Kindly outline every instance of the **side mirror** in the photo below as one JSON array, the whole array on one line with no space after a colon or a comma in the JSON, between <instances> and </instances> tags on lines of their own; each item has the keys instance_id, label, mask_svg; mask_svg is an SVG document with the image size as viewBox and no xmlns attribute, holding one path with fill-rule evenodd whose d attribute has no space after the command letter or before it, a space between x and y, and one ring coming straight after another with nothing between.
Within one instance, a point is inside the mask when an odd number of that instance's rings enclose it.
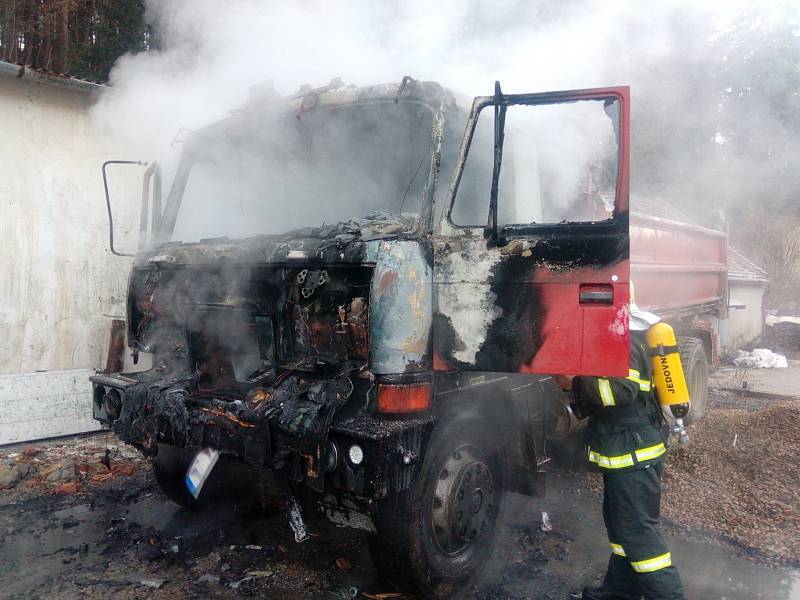
<instances>
[{"instance_id":1,"label":"side mirror","mask_svg":"<svg viewBox=\"0 0 800 600\"><path fill-rule=\"evenodd\" d=\"M162 205L162 198L161 194L162 186L160 166L154 162L146 170L143 177L139 227L138 248L140 249L148 244L148 231L155 235L161 223ZM109 243L112 254L119 256L134 256L134 254L120 251L115 247L114 238L114 222L109 187L109 181L107 169L108 165L130 165L147 166L145 161L111 160L102 164L102 171L104 188L109 221ZM151 205L151 188L152 190L152 208Z\"/></svg>"}]
</instances>

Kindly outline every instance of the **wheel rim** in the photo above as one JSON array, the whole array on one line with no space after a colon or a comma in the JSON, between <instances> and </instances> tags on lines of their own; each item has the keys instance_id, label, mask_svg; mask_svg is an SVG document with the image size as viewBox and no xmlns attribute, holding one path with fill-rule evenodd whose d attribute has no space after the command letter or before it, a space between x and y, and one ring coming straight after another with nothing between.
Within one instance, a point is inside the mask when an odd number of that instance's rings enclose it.
<instances>
[{"instance_id":1,"label":"wheel rim","mask_svg":"<svg viewBox=\"0 0 800 600\"><path fill-rule=\"evenodd\" d=\"M432 520L434 541L441 552L449 556L458 555L474 544L478 543L486 532L493 524L496 515L495 498L495 484L491 469L477 449L470 445L464 445L455 449L448 457L439 473L432 501Z\"/></svg>"}]
</instances>

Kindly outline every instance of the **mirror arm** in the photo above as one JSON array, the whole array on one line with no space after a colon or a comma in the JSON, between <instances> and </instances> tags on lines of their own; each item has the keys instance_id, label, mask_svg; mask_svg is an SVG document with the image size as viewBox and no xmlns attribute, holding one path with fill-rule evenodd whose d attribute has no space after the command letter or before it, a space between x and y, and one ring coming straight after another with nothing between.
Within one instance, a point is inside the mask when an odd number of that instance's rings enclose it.
<instances>
[{"instance_id":1,"label":"mirror arm","mask_svg":"<svg viewBox=\"0 0 800 600\"><path fill-rule=\"evenodd\" d=\"M497 208L499 179L502 160L502 155L504 139L504 131L505 119L507 107L504 105L505 99L502 93L499 80L495 82L494 107L495 114L494 125L494 159L490 198L490 211L488 229L487 233L491 241L495 246L498 242L498 225Z\"/></svg>"},{"instance_id":2,"label":"mirror arm","mask_svg":"<svg viewBox=\"0 0 800 600\"><path fill-rule=\"evenodd\" d=\"M127 164L146 165L146 162L138 161L116 160L110 160L103 163L102 168L102 174L109 221L109 235L110 249L111 253L117 256L124 256L131 257L135 255L125 253L117 252L114 247L114 233L113 220L108 183L106 168L111 164Z\"/></svg>"}]
</instances>

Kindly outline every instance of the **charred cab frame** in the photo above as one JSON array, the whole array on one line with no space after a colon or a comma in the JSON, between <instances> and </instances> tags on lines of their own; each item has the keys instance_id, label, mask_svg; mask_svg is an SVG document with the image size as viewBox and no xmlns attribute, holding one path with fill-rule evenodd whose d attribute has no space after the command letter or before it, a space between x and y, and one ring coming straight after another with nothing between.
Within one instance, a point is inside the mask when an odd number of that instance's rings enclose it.
<instances>
[{"instance_id":1,"label":"charred cab frame","mask_svg":"<svg viewBox=\"0 0 800 600\"><path fill-rule=\"evenodd\" d=\"M314 496L320 508L354 526L353 512L369 518L366 527L381 544L370 544L378 566L385 565L387 577L411 584L426 597L445 597L464 584L489 556L506 490L543 495L547 435L554 415L568 413L551 378L532 373L627 374L628 214L627 200L629 91L625 88L505 96L497 85L494 96L478 97L468 111L441 85L404 78L402 83L354 88L336 83L274 102L259 96L230 117L191 134L162 213L159 169L147 170L141 215L153 224L149 244L135 256L127 298L128 343L135 358L149 352L153 367L144 372L92 376L94 417L147 456L158 457L159 447L216 448L224 459L273 474L298 542L307 537L296 497ZM381 210L363 216L343 214L341 222L239 239L218 238L189 243L166 241L176 223L195 152L232 127L240 132L277 115L295 126L315 111L361 108L402 110L412 105L430 119L421 160L406 161L412 173L401 172L397 212ZM497 201L505 112L510 106L610 100L620 100L617 130L619 162L613 217L596 222L498 226ZM479 112L490 105L495 109L495 152L485 225L458 226L450 218ZM421 207L413 216L403 212L404 192L417 180ZM558 310L577 305L587 289L604 292L579 308L581 319ZM449 190L439 183L441 173L452 176ZM604 349L576 342L606 340ZM182 477L188 464L171 470ZM400 144L414 136L394 135Z\"/></svg>"}]
</instances>

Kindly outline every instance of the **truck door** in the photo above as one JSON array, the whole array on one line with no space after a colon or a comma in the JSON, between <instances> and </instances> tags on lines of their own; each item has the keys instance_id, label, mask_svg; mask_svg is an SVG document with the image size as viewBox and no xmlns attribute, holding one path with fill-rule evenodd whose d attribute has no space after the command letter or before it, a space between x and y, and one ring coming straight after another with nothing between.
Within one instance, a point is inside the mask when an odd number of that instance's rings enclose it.
<instances>
[{"instance_id":1,"label":"truck door","mask_svg":"<svg viewBox=\"0 0 800 600\"><path fill-rule=\"evenodd\" d=\"M497 83L494 95L474 99L447 201L434 238L434 308L433 345L435 369L587 375L628 375L629 236L628 223L629 167L629 88L621 87L536 94L504 95Z\"/></svg>"}]
</instances>

